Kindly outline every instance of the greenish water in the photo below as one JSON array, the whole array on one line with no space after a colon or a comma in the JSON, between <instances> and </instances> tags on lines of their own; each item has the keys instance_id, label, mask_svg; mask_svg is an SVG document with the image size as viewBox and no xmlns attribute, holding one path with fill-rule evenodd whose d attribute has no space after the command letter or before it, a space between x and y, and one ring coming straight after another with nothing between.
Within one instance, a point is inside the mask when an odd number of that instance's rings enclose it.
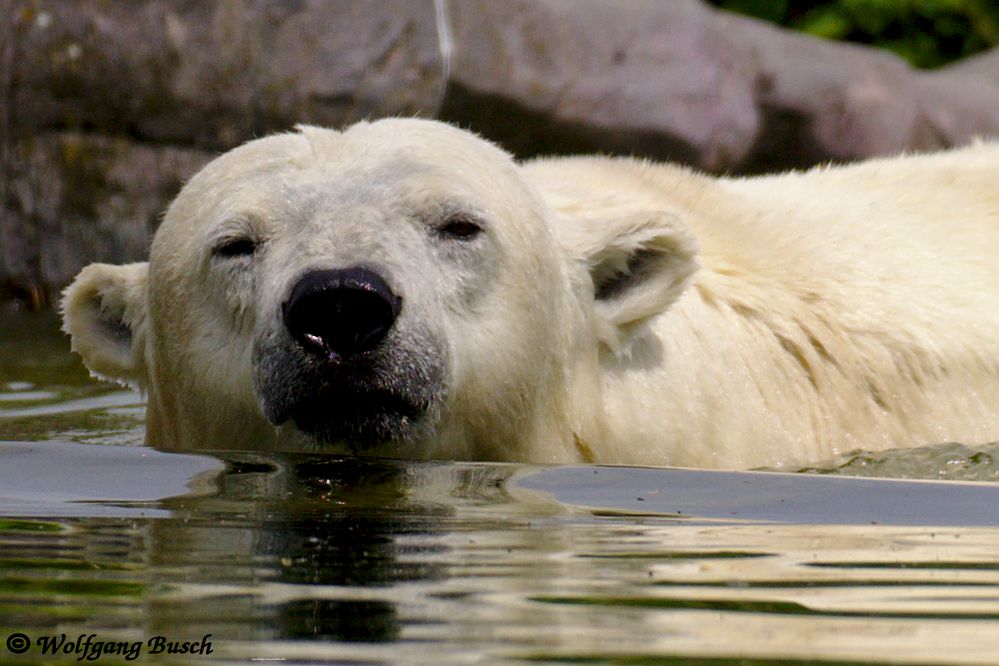
<instances>
[{"instance_id":1,"label":"greenish water","mask_svg":"<svg viewBox=\"0 0 999 666\"><path fill-rule=\"evenodd\" d=\"M0 312L0 660L16 663L78 663L101 646L100 663L125 663L136 644L136 662L245 663L254 659L301 663L442 664L446 663L797 664L999 664L999 484L981 483L997 478L996 447L974 450L953 444L913 451L849 455L803 474L743 473L663 469L426 463L245 453L182 456L142 447L142 403L139 394L91 382L56 330L54 318ZM165 654L185 648L211 648L211 655ZM23 657L10 654L22 638L28 642ZM961 479L961 483L902 479ZM895 481L848 476L894 476Z\"/></svg>"}]
</instances>

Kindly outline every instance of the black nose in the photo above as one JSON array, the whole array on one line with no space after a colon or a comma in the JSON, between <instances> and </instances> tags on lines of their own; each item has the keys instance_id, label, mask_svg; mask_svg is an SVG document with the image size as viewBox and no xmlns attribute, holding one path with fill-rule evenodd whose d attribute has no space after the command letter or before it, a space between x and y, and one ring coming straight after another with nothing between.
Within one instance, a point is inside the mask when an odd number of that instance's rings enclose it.
<instances>
[{"instance_id":1,"label":"black nose","mask_svg":"<svg viewBox=\"0 0 999 666\"><path fill-rule=\"evenodd\" d=\"M332 359L347 357L373 349L383 340L398 316L401 306L401 298L395 295L382 277L372 270L361 266L344 269L310 271L296 283L282 309L285 326L293 338L310 353Z\"/></svg>"}]
</instances>

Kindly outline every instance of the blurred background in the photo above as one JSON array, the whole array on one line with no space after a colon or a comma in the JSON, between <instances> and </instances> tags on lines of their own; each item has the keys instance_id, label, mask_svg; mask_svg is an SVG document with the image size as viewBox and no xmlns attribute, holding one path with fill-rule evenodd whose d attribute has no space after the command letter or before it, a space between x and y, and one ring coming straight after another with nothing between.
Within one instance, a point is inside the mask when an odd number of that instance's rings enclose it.
<instances>
[{"instance_id":1,"label":"blurred background","mask_svg":"<svg viewBox=\"0 0 999 666\"><path fill-rule=\"evenodd\" d=\"M820 37L871 45L893 51L915 66L923 68L938 67L999 45L999 4L993 0L711 0L712 5L772 22Z\"/></svg>"},{"instance_id":2,"label":"blurred background","mask_svg":"<svg viewBox=\"0 0 999 666\"><path fill-rule=\"evenodd\" d=\"M379 0L224 0L217 2L174 0L0 0L0 310L51 308L64 286L86 262L142 260L165 206L188 177L210 158L246 140L303 123L339 126L370 118L401 115L439 118L479 132L523 159L539 154L603 152L672 160L715 173L748 174L963 144L977 136L999 135L999 4L993 0L627 0Z\"/></svg>"}]
</instances>

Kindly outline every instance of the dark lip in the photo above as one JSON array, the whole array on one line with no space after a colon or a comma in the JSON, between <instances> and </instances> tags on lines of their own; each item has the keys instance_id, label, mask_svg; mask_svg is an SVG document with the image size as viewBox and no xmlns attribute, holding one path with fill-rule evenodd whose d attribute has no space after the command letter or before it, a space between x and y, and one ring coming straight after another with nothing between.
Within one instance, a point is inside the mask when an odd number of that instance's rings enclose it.
<instances>
[{"instance_id":1,"label":"dark lip","mask_svg":"<svg viewBox=\"0 0 999 666\"><path fill-rule=\"evenodd\" d=\"M316 424L320 425L332 422L360 421L365 417L391 414L410 419L416 419L425 411L425 407L417 405L394 393L378 390L361 391L326 391L317 396L298 402L290 407L288 417L301 428Z\"/></svg>"},{"instance_id":2,"label":"dark lip","mask_svg":"<svg viewBox=\"0 0 999 666\"><path fill-rule=\"evenodd\" d=\"M407 436L429 410L429 405L417 404L403 396L383 390L367 390L360 392L325 391L290 405L285 420L293 422L297 428L319 446L343 445L355 452L360 452Z\"/></svg>"}]
</instances>

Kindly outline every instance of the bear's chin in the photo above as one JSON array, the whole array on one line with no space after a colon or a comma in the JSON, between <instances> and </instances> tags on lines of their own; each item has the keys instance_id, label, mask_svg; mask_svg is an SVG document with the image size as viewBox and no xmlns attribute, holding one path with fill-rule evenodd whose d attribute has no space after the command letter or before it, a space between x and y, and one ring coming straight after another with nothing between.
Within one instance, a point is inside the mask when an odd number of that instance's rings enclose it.
<instances>
[{"instance_id":1,"label":"bear's chin","mask_svg":"<svg viewBox=\"0 0 999 666\"><path fill-rule=\"evenodd\" d=\"M255 391L262 413L271 424L282 429L288 425L288 436L309 446L346 448L355 451L366 451L386 444L390 452L396 446L422 441L432 436L439 421L447 390L448 358L438 337L424 330L402 332L397 324L383 343L371 350L344 358L328 359L309 352L281 331L261 336L254 345Z\"/></svg>"},{"instance_id":2,"label":"bear's chin","mask_svg":"<svg viewBox=\"0 0 999 666\"><path fill-rule=\"evenodd\" d=\"M372 391L322 395L295 405L288 414L289 420L294 423L298 430L319 448L330 446L345 447L355 452L359 452L387 444L409 442L426 429L427 415L431 405L414 403L400 396L382 391Z\"/></svg>"}]
</instances>

